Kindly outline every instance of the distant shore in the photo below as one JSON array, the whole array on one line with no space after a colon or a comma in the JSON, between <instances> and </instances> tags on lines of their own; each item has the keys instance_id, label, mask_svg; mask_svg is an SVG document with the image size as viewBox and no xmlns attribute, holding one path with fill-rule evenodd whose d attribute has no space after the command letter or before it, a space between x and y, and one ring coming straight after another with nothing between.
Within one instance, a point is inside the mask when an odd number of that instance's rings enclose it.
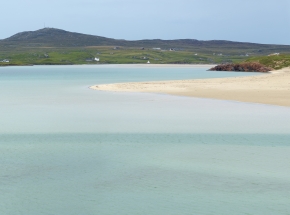
<instances>
[{"instance_id":1,"label":"distant shore","mask_svg":"<svg viewBox=\"0 0 290 215\"><path fill-rule=\"evenodd\" d=\"M160 93L175 95L217 99L266 104L284 106L290 107L290 67L279 70L273 71L264 75L243 77L225 78L204 79L192 80L161 81L151 82L124 83L114 84L110 84L91 86L90 88L95 90L127 92L137 92ZM202 65L206 67L210 65Z\"/></svg>"},{"instance_id":2,"label":"distant shore","mask_svg":"<svg viewBox=\"0 0 290 215\"><path fill-rule=\"evenodd\" d=\"M154 67L152 68L161 67L174 67L172 68L181 67L186 67L190 68L195 67L195 68L199 67L202 68L207 67L209 68L214 66L217 64L34 64L25 64L21 65L15 64L0 64L1 67L18 66L109 66L128 67Z\"/></svg>"}]
</instances>

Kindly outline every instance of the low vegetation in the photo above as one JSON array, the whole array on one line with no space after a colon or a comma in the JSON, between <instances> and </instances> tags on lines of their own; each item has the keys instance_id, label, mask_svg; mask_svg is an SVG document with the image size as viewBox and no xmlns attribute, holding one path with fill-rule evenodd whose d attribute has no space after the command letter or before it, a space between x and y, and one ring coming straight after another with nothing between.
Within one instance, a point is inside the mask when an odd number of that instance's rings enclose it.
<instances>
[{"instance_id":1,"label":"low vegetation","mask_svg":"<svg viewBox=\"0 0 290 215\"><path fill-rule=\"evenodd\" d=\"M246 56L234 55L219 55L193 51L189 50L184 50L172 51L164 49L156 50L149 48L142 49L133 47L129 48L121 47L114 49L114 47L95 47L73 48L43 48L21 48L12 50L0 51L0 61L4 59L8 59L9 63L0 62L0 65L61 65L84 64L145 64L149 62L155 64L214 64L235 62L239 62L245 60ZM95 57L99 59L99 61L94 61Z\"/></svg>"},{"instance_id":2,"label":"low vegetation","mask_svg":"<svg viewBox=\"0 0 290 215\"><path fill-rule=\"evenodd\" d=\"M288 54L279 54L281 55L265 56L260 56L252 57L246 60L245 62L256 62L264 65L268 67L270 67L276 70L279 69L287 67L290 67L290 55Z\"/></svg>"},{"instance_id":3,"label":"low vegetation","mask_svg":"<svg viewBox=\"0 0 290 215\"><path fill-rule=\"evenodd\" d=\"M127 48L121 47L117 49L113 47L85 47L83 48L29 48L22 48L11 50L0 51L0 66L19 65L63 65L86 64L147 64L149 62L153 64L227 64L232 66L241 62L251 63L255 62L263 65L268 68L279 69L290 66L290 54L284 54L273 56L258 56L252 57L241 55L221 55L205 53L198 53L193 51L187 50L172 51L168 50L155 50L150 48L142 50L139 48ZM234 67L228 68L225 71L232 71ZM99 61L95 61L95 57L99 59ZM236 66L237 71L240 66ZM8 60L10 62L5 62L4 60Z\"/></svg>"}]
</instances>

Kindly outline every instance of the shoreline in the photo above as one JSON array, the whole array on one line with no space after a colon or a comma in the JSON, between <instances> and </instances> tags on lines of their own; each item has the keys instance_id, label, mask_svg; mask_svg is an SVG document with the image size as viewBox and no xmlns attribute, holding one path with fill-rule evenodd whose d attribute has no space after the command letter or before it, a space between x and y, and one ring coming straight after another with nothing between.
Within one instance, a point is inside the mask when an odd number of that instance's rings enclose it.
<instances>
[{"instance_id":1,"label":"shoreline","mask_svg":"<svg viewBox=\"0 0 290 215\"><path fill-rule=\"evenodd\" d=\"M256 76L236 77L224 78L202 79L183 80L163 81L141 82L110 84L99 85L91 86L90 89L104 91L127 92L135 92L158 93L180 96L217 99L222 100L229 100L243 102L257 103L290 107L290 67L279 70L272 71L263 75Z\"/></svg>"},{"instance_id":2,"label":"shoreline","mask_svg":"<svg viewBox=\"0 0 290 215\"><path fill-rule=\"evenodd\" d=\"M109 66L128 67L145 67L143 68L150 67L156 67L154 68L163 67L186 67L190 68L194 67L196 68L198 67L202 68L206 67L212 67L216 65L217 64L30 64L16 65L10 64L4 65L6 64L0 64L0 67L13 67L18 66L16 67L27 66Z\"/></svg>"}]
</instances>

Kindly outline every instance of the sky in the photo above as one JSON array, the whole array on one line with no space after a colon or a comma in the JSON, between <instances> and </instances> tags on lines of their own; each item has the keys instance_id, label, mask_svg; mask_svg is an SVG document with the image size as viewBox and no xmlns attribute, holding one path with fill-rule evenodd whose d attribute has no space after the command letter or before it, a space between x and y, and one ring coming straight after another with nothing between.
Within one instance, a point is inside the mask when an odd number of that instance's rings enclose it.
<instances>
[{"instance_id":1,"label":"sky","mask_svg":"<svg viewBox=\"0 0 290 215\"><path fill-rule=\"evenodd\" d=\"M281 44L290 45L290 0L176 0L76 0L3 0L1 3L1 14L0 12L1 23L0 40L22 31L33 31L43 28L44 26L57 28L69 31L101 36L118 39L134 40L147 39L187 39L210 40L224 40L272 44Z\"/></svg>"}]
</instances>

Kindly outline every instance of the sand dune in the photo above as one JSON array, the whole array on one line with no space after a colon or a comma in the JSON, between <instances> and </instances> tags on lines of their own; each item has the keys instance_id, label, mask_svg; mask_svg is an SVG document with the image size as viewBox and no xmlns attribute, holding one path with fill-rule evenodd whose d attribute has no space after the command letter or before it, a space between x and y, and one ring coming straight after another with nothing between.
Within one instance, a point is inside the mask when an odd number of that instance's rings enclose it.
<instances>
[{"instance_id":1,"label":"sand dune","mask_svg":"<svg viewBox=\"0 0 290 215\"><path fill-rule=\"evenodd\" d=\"M249 102L285 106L290 106L290 68L284 68L284 69L271 72L263 75L246 77L225 78L189 80L163 81L149 82L129 83L109 84L92 86L91 89L107 91L143 92L158 93L162 93L176 95L197 97L239 101L244 102Z\"/></svg>"}]
</instances>

